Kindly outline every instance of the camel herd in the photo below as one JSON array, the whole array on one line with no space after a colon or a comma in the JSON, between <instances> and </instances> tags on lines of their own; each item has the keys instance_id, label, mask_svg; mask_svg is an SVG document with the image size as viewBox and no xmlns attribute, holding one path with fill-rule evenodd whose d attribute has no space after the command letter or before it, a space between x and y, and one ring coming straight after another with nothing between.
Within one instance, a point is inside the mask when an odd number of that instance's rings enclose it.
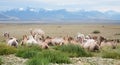
<instances>
[{"instance_id":1,"label":"camel herd","mask_svg":"<svg viewBox=\"0 0 120 65\"><path fill-rule=\"evenodd\" d=\"M28 45L37 45L43 48L49 48L50 45L54 45L53 46L57 45L61 45L74 44L78 45L84 48L85 49L89 50L90 51L95 51L101 49L102 47L109 46L114 49L116 48L117 44L119 41L117 40L109 40L101 36L92 36L89 34L90 35L85 35L81 33L78 33L76 36L76 37L67 36L63 37L55 37L45 36L45 32L43 30L39 29L30 29L29 33L31 34L29 36L25 35L23 35L23 37L21 41L21 42L18 43L17 39L14 37L10 37L10 34L6 32L5 34L4 32L4 38L5 36L7 45L17 47L19 45L23 45L21 46Z\"/></svg>"}]
</instances>

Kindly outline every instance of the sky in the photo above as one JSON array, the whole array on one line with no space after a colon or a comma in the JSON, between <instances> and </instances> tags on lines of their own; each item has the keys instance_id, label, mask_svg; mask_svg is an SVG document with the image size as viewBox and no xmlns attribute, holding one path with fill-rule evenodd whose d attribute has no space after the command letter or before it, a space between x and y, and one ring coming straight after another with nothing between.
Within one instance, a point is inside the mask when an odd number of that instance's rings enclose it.
<instances>
[{"instance_id":1,"label":"sky","mask_svg":"<svg viewBox=\"0 0 120 65\"><path fill-rule=\"evenodd\" d=\"M120 12L120 0L0 0L0 11L4 11L16 8L20 8L18 9L23 10L28 7L29 7L33 8L38 9L42 8L50 10L65 9L69 11L73 11L84 10L89 10L87 11L92 10L104 11L102 12L106 11L111 10L115 11Z\"/></svg>"}]
</instances>

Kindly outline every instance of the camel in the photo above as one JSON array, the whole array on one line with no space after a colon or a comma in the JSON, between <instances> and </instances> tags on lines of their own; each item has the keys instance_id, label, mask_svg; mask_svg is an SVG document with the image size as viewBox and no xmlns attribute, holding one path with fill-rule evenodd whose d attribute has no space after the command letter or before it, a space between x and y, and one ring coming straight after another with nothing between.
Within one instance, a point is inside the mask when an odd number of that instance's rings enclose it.
<instances>
[{"instance_id":1,"label":"camel","mask_svg":"<svg viewBox=\"0 0 120 65\"><path fill-rule=\"evenodd\" d=\"M51 41L52 44L55 45L63 45L64 43L64 39L63 38L55 37L57 38L52 38Z\"/></svg>"},{"instance_id":2,"label":"camel","mask_svg":"<svg viewBox=\"0 0 120 65\"><path fill-rule=\"evenodd\" d=\"M6 38L9 38L10 36L8 32L6 32L2 35Z\"/></svg>"},{"instance_id":3,"label":"camel","mask_svg":"<svg viewBox=\"0 0 120 65\"><path fill-rule=\"evenodd\" d=\"M23 39L21 43L21 45L26 45L37 44L37 42L33 37L31 34L28 38L27 35L23 35Z\"/></svg>"},{"instance_id":4,"label":"camel","mask_svg":"<svg viewBox=\"0 0 120 65\"><path fill-rule=\"evenodd\" d=\"M41 48L49 48L49 47L46 42L45 43L42 39L41 41L37 35L36 34L34 38L31 34L28 38L27 35L23 35L23 41L22 39L21 45L34 45L32 44L41 46Z\"/></svg>"},{"instance_id":5,"label":"camel","mask_svg":"<svg viewBox=\"0 0 120 65\"><path fill-rule=\"evenodd\" d=\"M92 38L97 41L97 44L99 44L100 48L106 47L107 46L113 48L111 49L115 49L117 45L117 41L113 40L109 40L102 36L93 36Z\"/></svg>"},{"instance_id":6,"label":"camel","mask_svg":"<svg viewBox=\"0 0 120 65\"><path fill-rule=\"evenodd\" d=\"M30 29L30 33L34 38L35 35L39 35L41 39L44 39L45 33L42 29Z\"/></svg>"},{"instance_id":7,"label":"camel","mask_svg":"<svg viewBox=\"0 0 120 65\"><path fill-rule=\"evenodd\" d=\"M115 49L117 45L116 41L112 40L103 40L102 42L101 40L100 48L107 47L112 47L110 48Z\"/></svg>"},{"instance_id":8,"label":"camel","mask_svg":"<svg viewBox=\"0 0 120 65\"><path fill-rule=\"evenodd\" d=\"M37 33L34 38L37 42L39 46L40 45L42 48L48 49L46 48L49 48L48 43L51 41L49 39L45 39L39 38L39 35Z\"/></svg>"},{"instance_id":9,"label":"camel","mask_svg":"<svg viewBox=\"0 0 120 65\"><path fill-rule=\"evenodd\" d=\"M17 39L14 37L10 37L10 34L8 33L4 33L4 37L6 38L7 45L17 47L18 45Z\"/></svg>"},{"instance_id":10,"label":"camel","mask_svg":"<svg viewBox=\"0 0 120 65\"><path fill-rule=\"evenodd\" d=\"M18 45L17 39L13 37L9 38L9 39L7 43L7 45L17 47Z\"/></svg>"},{"instance_id":11,"label":"camel","mask_svg":"<svg viewBox=\"0 0 120 65\"><path fill-rule=\"evenodd\" d=\"M79 34L77 37L77 41L81 43L81 45L83 48L88 50L91 51L99 50L99 45L96 43L98 42L93 39L89 38L88 36L86 39L84 34Z\"/></svg>"}]
</instances>

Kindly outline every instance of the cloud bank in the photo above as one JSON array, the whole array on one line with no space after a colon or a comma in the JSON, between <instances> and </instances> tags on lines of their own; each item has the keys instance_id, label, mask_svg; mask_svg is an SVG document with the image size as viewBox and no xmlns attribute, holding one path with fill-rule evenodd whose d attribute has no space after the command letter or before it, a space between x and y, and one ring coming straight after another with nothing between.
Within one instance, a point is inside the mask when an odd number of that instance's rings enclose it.
<instances>
[{"instance_id":1,"label":"cloud bank","mask_svg":"<svg viewBox=\"0 0 120 65\"><path fill-rule=\"evenodd\" d=\"M73 11L82 10L80 9L85 10L91 10L106 11L111 10L120 12L120 0L3 0L3 1L1 0L0 3L0 10L7 10L17 8L23 8L32 7L37 9L41 8L48 9L65 9L69 11Z\"/></svg>"}]
</instances>

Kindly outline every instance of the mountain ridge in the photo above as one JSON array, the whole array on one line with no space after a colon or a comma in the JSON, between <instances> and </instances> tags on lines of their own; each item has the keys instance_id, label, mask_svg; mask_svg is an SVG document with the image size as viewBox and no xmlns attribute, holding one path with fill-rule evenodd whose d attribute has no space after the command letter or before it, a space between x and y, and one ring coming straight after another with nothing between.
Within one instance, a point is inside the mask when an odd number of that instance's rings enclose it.
<instances>
[{"instance_id":1,"label":"mountain ridge","mask_svg":"<svg viewBox=\"0 0 120 65\"><path fill-rule=\"evenodd\" d=\"M10 21L8 20L13 21L11 20L18 21L69 21L73 20L71 21L77 20L75 21L88 20L95 20L93 21L102 20L120 20L120 12L110 11L103 12L97 11L93 10L95 11L84 11L86 10L73 11L71 12L64 9L54 10L50 10L42 9L36 10L33 8L28 8L26 9L22 10L24 9L19 10L21 9L14 9L6 11L4 11L0 12L0 20L3 21Z\"/></svg>"}]
</instances>

